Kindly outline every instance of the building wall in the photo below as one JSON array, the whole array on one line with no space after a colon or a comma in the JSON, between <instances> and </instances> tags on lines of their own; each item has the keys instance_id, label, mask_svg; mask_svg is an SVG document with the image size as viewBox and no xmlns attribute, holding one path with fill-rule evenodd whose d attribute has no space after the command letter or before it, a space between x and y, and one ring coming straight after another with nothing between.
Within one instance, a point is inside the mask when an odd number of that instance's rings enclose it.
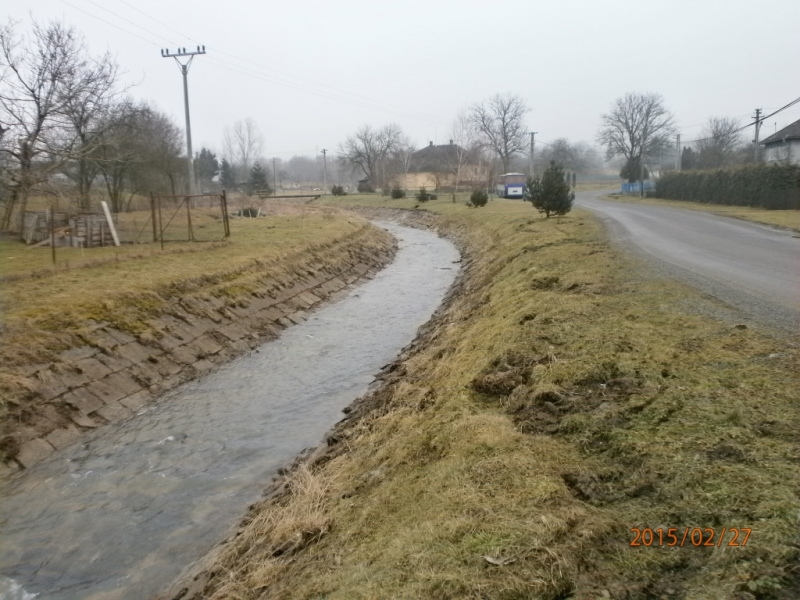
<instances>
[{"instance_id":1,"label":"building wall","mask_svg":"<svg viewBox=\"0 0 800 600\"><path fill-rule=\"evenodd\" d=\"M782 162L786 161L800 165L800 140L796 140L792 139L785 142L778 142L770 145L765 148L764 159L766 163L775 162Z\"/></svg>"},{"instance_id":2,"label":"building wall","mask_svg":"<svg viewBox=\"0 0 800 600\"><path fill-rule=\"evenodd\" d=\"M417 172L398 175L393 179L402 189L418 189L424 186L430 191L438 188L451 188L455 186L455 174L447 172L436 173L432 172ZM465 189L471 186L479 185L486 182L488 175L488 168L474 165L465 165L461 170L459 180L459 186Z\"/></svg>"}]
</instances>

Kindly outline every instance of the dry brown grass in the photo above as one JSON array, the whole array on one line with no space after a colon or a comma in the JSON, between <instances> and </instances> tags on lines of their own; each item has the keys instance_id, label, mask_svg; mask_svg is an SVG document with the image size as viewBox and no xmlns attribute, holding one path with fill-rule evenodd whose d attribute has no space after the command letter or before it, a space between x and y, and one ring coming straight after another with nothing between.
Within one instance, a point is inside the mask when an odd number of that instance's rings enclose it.
<instances>
[{"instance_id":1,"label":"dry brown grass","mask_svg":"<svg viewBox=\"0 0 800 600\"><path fill-rule=\"evenodd\" d=\"M667 200L652 198L643 198L636 196L613 194L605 197L610 200L621 202L639 203L687 209L710 213L783 228L800 231L800 210L770 210L748 207L715 205L684 201Z\"/></svg>"},{"instance_id":2,"label":"dry brown grass","mask_svg":"<svg viewBox=\"0 0 800 600\"><path fill-rule=\"evenodd\" d=\"M748 598L793 598L800 594L797 543L800 471L797 402L800 374L797 345L683 310L704 300L680 284L651 278L609 246L600 226L587 212L575 211L563 219L542 219L525 203L494 200L483 210L439 200L425 206L442 214L450 230L468 230L473 261L463 290L421 350L405 362L405 376L389 390L384 407L351 426L338 454L313 474L315 494L298 493L273 506L265 504L215 568L220 575L211 586L216 598ZM630 548L630 527L753 527L747 548ZM287 537L278 521L285 519L287 532L297 532L295 510L327 528L326 534L284 560L268 554ZM366 198L358 202L373 206L413 206L413 202ZM513 381L513 391L497 383ZM254 546L266 550L246 555Z\"/></svg>"},{"instance_id":3,"label":"dry brown grass","mask_svg":"<svg viewBox=\"0 0 800 600\"><path fill-rule=\"evenodd\" d=\"M323 501L329 490L329 485L313 474L305 467L300 467L291 474L286 483L292 491L292 501L279 506L273 506L271 511L254 511L255 515L234 546L229 547L228 554L222 557L223 561L246 562L253 570L231 574L224 585L216 591L215 597L246 597L253 593L257 593L275 584L286 563L291 561L293 556L308 546L317 542L328 532L330 525L328 518L323 509Z\"/></svg>"},{"instance_id":4,"label":"dry brown grass","mask_svg":"<svg viewBox=\"0 0 800 600\"><path fill-rule=\"evenodd\" d=\"M19 242L0 243L0 252L12 252L24 257L0 289L4 317L0 333L0 423L4 425L0 446L4 448L10 439L6 434L22 427L38 428L43 414L53 413L52 406L43 403L31 392L29 379L22 376L29 367L45 366L56 359L61 351L85 344L97 323L107 323L123 331L143 336L154 335L152 320L172 310L180 301L196 295L220 297L229 306L246 306L252 294L260 293L265 287L290 282L296 273L340 266L353 259L354 244L367 253L383 248L388 235L359 218L341 214L330 208L312 209L275 207L267 218L231 220L232 238L229 242L213 244L168 244L166 252L157 248L102 248L85 251L93 257L81 268L29 273L30 269L50 251L46 248L27 248Z\"/></svg>"}]
</instances>

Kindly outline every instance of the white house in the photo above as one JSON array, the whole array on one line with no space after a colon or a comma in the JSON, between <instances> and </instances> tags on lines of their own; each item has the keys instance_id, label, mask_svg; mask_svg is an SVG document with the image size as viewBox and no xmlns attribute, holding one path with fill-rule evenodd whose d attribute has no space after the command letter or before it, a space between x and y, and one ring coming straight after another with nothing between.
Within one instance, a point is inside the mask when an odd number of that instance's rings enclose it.
<instances>
[{"instance_id":1,"label":"white house","mask_svg":"<svg viewBox=\"0 0 800 600\"><path fill-rule=\"evenodd\" d=\"M767 164L772 163L790 163L800 165L800 120L794 122L770 136L764 139L761 143L764 147L764 160Z\"/></svg>"}]
</instances>

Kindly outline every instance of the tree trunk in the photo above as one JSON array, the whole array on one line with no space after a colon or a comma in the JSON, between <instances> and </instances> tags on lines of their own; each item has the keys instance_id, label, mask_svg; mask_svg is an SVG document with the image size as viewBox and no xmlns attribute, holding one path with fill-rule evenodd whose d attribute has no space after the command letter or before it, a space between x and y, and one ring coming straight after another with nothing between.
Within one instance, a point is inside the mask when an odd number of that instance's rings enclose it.
<instances>
[{"instance_id":1,"label":"tree trunk","mask_svg":"<svg viewBox=\"0 0 800 600\"><path fill-rule=\"evenodd\" d=\"M2 223L0 223L0 230L7 230L10 228L13 211L17 203L18 197L18 193L15 187L7 204L6 204L2 220Z\"/></svg>"}]
</instances>

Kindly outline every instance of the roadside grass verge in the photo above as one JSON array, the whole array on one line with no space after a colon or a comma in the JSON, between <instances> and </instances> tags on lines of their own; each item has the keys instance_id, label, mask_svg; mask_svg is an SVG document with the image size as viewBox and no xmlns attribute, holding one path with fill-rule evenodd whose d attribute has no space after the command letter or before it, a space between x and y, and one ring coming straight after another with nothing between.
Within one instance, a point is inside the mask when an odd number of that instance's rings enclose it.
<instances>
[{"instance_id":1,"label":"roadside grass verge","mask_svg":"<svg viewBox=\"0 0 800 600\"><path fill-rule=\"evenodd\" d=\"M687 286L655 278L610 246L600 225L585 210L545 221L527 203L497 200L480 209L467 209L461 201L430 201L424 207L442 215L442 228L467 239L469 266L460 292L388 386L375 393L377 408L339 431L328 460L290 476L287 493L261 503L208 571L215 574L202 597L227 598L735 598L786 599L800 596L798 548L800 457L800 419L797 408L800 368L797 344L681 309L705 300ZM633 528L665 528L753 528L746 546L704 547L630 547ZM413 206L415 201L364 197L341 200L368 206Z\"/></svg>"},{"instance_id":2,"label":"roadside grass verge","mask_svg":"<svg viewBox=\"0 0 800 600\"><path fill-rule=\"evenodd\" d=\"M693 210L775 226L800 232L800 210L769 210L758 208L704 204L695 202L658 199L659 198L642 198L637 196L610 194L603 199L614 201L656 205Z\"/></svg>"}]
</instances>

